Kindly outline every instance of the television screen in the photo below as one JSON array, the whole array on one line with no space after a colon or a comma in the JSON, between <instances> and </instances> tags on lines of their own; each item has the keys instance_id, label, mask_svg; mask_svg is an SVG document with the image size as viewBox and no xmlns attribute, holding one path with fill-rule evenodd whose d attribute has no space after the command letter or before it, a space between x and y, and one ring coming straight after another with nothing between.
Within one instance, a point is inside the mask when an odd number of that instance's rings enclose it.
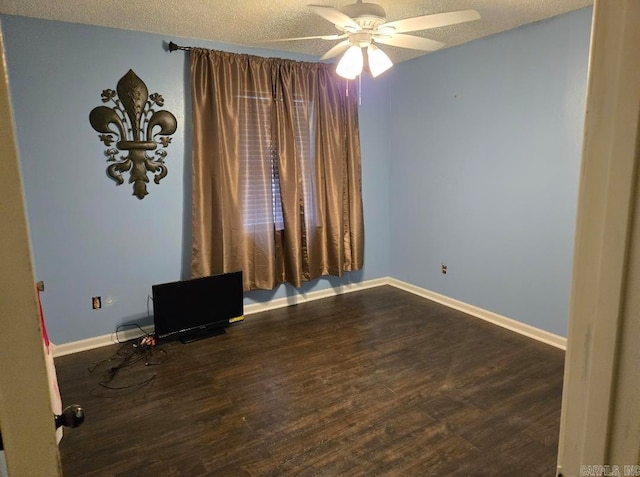
<instances>
[{"instance_id":1,"label":"television screen","mask_svg":"<svg viewBox=\"0 0 640 477\"><path fill-rule=\"evenodd\" d=\"M181 339L187 341L214 334L223 333L230 320L235 321L243 317L243 300L242 271L182 281L152 285L155 333L159 340Z\"/></svg>"}]
</instances>

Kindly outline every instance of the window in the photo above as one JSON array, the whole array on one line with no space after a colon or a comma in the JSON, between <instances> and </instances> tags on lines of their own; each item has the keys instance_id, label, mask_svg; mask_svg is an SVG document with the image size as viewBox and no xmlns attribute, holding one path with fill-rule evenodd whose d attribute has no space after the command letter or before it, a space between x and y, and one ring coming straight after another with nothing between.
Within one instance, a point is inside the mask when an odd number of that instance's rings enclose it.
<instances>
[{"instance_id":1,"label":"window","mask_svg":"<svg viewBox=\"0 0 640 477\"><path fill-rule=\"evenodd\" d=\"M243 187L243 223L245 228L268 226L274 225L276 230L284 229L277 158L276 132L274 128L274 103L270 93L254 92L247 92L240 97L240 131L241 179ZM293 112L298 165L302 182L303 200L307 228L315 223L315 145L314 136L313 103L302 99L295 99Z\"/></svg>"},{"instance_id":2,"label":"window","mask_svg":"<svg viewBox=\"0 0 640 477\"><path fill-rule=\"evenodd\" d=\"M364 228L362 210L357 94L346 93L356 86L336 76L332 65L252 56L194 48L191 53L193 128L193 215L192 276L203 276L242 270L244 289L272 289L284 281L300 288L303 282L327 275L362 269Z\"/></svg>"},{"instance_id":3,"label":"window","mask_svg":"<svg viewBox=\"0 0 640 477\"><path fill-rule=\"evenodd\" d=\"M296 130L295 135L298 154L299 165L301 173L305 215L305 220L307 229L315 225L316 209L315 199L316 195L315 164L315 127L313 102L296 99L294 101L295 105L294 114Z\"/></svg>"},{"instance_id":4,"label":"window","mask_svg":"<svg viewBox=\"0 0 640 477\"><path fill-rule=\"evenodd\" d=\"M242 199L243 209L243 223L245 227L264 226L274 224L277 230L283 229L283 220L277 166L276 148L273 139L275 134L272 128L273 101L270 93L248 92L239 98L240 102L240 134L241 176L243 195Z\"/></svg>"}]
</instances>

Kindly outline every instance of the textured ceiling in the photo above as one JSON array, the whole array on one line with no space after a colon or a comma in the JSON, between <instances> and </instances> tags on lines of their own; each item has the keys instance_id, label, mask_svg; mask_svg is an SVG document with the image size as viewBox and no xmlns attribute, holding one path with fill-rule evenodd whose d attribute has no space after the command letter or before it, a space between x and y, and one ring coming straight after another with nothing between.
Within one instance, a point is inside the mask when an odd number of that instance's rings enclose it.
<instances>
[{"instance_id":1,"label":"textured ceiling","mask_svg":"<svg viewBox=\"0 0 640 477\"><path fill-rule=\"evenodd\" d=\"M0 13L111 27L163 34L180 44L180 37L209 40L320 56L338 41L304 40L291 42L265 43L264 40L305 36L334 34L338 31L326 20L313 14L307 7L308 3L339 8L354 1L302 0L66 0L0 0ZM410 33L443 42L449 47L591 5L594 0L377 0L386 10L388 21L429 14L459 10L474 9L480 13L482 20L451 26ZM382 46L395 63L426 54L423 52L388 46Z\"/></svg>"}]
</instances>

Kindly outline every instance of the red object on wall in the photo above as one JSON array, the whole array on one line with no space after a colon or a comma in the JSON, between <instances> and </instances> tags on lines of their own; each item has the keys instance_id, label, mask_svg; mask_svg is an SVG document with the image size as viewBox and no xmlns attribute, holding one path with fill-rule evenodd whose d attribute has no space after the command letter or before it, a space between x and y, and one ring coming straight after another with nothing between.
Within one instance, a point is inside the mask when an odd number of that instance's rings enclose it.
<instances>
[{"instance_id":1,"label":"red object on wall","mask_svg":"<svg viewBox=\"0 0 640 477\"><path fill-rule=\"evenodd\" d=\"M38 303L39 315L43 341L46 353L45 358L45 363L48 377L51 400L52 409L55 415L60 415L62 412L62 403L57 378L53 354L45 323L40 294L40 289L36 288L36 295ZM58 428L56 432L57 440L59 443L63 435L62 428Z\"/></svg>"},{"instance_id":2,"label":"red object on wall","mask_svg":"<svg viewBox=\"0 0 640 477\"><path fill-rule=\"evenodd\" d=\"M40 321L43 339L46 348L48 353L50 352L50 342L44 320L43 310L42 307L40 294L40 290L36 289Z\"/></svg>"}]
</instances>

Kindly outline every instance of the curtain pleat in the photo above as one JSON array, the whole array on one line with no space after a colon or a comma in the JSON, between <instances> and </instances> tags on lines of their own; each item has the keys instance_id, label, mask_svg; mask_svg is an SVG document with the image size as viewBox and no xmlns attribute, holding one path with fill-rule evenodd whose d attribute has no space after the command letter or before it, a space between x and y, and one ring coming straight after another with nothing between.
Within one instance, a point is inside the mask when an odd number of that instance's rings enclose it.
<instances>
[{"instance_id":1,"label":"curtain pleat","mask_svg":"<svg viewBox=\"0 0 640 477\"><path fill-rule=\"evenodd\" d=\"M360 147L355 86L338 78L328 65L266 58L193 48L191 54L193 133L193 211L192 277L204 276L238 270L243 270L244 289L271 289L284 281L299 287L303 282L328 274L337 275L362 268L364 237L360 169ZM254 209L260 211L259 219L248 213Z\"/></svg>"}]
</instances>

